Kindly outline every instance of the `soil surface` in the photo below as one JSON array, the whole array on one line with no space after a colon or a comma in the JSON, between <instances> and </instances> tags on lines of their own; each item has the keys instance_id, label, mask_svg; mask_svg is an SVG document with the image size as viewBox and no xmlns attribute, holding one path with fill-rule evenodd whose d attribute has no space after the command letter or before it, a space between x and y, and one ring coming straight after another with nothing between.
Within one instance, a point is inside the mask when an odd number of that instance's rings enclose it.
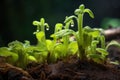
<instances>
[{"instance_id":1,"label":"soil surface","mask_svg":"<svg viewBox=\"0 0 120 80\"><path fill-rule=\"evenodd\" d=\"M27 68L25 69L27 70L24 70L20 68L13 66L7 63L1 63L0 66L0 80L120 80L120 70L119 66L111 65L107 65L107 66L95 63L91 61L92 62L82 62L78 59L76 57L72 57L72 60L71 57L68 63L68 61L66 62L60 61L54 64L44 64L33 66L33 64L29 64Z\"/></svg>"}]
</instances>

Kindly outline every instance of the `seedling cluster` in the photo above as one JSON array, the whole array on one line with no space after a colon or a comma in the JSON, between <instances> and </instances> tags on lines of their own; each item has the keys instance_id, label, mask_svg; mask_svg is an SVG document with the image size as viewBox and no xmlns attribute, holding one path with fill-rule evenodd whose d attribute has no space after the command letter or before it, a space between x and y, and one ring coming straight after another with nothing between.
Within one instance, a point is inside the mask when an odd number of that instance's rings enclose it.
<instances>
[{"instance_id":1,"label":"seedling cluster","mask_svg":"<svg viewBox=\"0 0 120 80\"><path fill-rule=\"evenodd\" d=\"M109 46L114 45L120 46L117 42L112 41L111 43L106 46L105 45L105 38L103 34L102 35L102 30L97 28L93 28L93 29L88 26L83 27L83 17L85 13L88 13L91 18L94 18L94 15L92 11L84 6L85 5L81 4L78 9L75 10L74 15L68 17L68 15L65 19L64 23L57 23L55 26L54 33L49 36L53 39L52 40L48 39L46 39L45 29L48 30L49 30L50 26L46 23L45 22L44 18L41 18L40 21L33 21L33 25L37 27L36 31L34 33L36 37L38 42L37 45L30 45L30 43L29 41L25 41L25 43L20 42L18 41L14 41L8 44L8 47L1 47L0 50L0 56L4 57L7 60L5 61L19 67L25 68L29 62L33 62L42 63L46 62L51 63L57 62L59 60L63 60L70 56L77 55L80 60L82 61L86 61L91 60L95 62L103 64L106 62L108 53L107 50ZM69 28L73 26L79 28L77 29L79 30L75 31ZM74 21L78 21L77 22L76 26L74 26L74 22ZM72 40L70 39L73 37L74 37Z\"/></svg>"}]
</instances>

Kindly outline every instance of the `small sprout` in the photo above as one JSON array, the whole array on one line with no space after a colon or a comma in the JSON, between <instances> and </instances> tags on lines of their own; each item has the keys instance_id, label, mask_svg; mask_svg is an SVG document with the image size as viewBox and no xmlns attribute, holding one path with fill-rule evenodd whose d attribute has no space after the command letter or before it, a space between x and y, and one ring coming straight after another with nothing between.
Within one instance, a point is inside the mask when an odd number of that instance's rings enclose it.
<instances>
[{"instance_id":1,"label":"small sprout","mask_svg":"<svg viewBox=\"0 0 120 80\"><path fill-rule=\"evenodd\" d=\"M58 23L55 25L55 29L54 33L58 32L58 31L62 30L63 24L62 23Z\"/></svg>"},{"instance_id":2,"label":"small sprout","mask_svg":"<svg viewBox=\"0 0 120 80\"><path fill-rule=\"evenodd\" d=\"M45 19L43 18L41 18L39 23L39 21L33 21L33 25L36 26L37 26L37 28L36 32L33 33L35 34L38 41L37 47L38 45L41 49L44 45L44 47L48 47L46 45L46 41L45 28L45 26L47 30L49 30L49 26L46 22L45 24Z\"/></svg>"},{"instance_id":3,"label":"small sprout","mask_svg":"<svg viewBox=\"0 0 120 80\"><path fill-rule=\"evenodd\" d=\"M79 55L81 56L81 60L86 60L85 53L84 55L85 50L84 45L85 44L83 34L84 36L83 27L83 16L85 12L89 13L90 17L94 18L92 17L94 16L91 10L89 9L85 9L85 8L84 4L81 4L78 9L76 9L74 13L76 13L74 14L78 16L77 17L78 31L78 36L76 36L78 45L79 49L78 47L79 51Z\"/></svg>"},{"instance_id":4,"label":"small sprout","mask_svg":"<svg viewBox=\"0 0 120 80\"><path fill-rule=\"evenodd\" d=\"M46 32L44 30L45 26L47 28L49 28L49 25L46 23L45 22L44 18L41 18L39 23L39 21L33 21L33 25L36 26L37 26L37 31L35 32L41 31Z\"/></svg>"},{"instance_id":5,"label":"small sprout","mask_svg":"<svg viewBox=\"0 0 120 80\"><path fill-rule=\"evenodd\" d=\"M1 47L0 50L0 56L5 57L7 62L12 64L16 64L15 63L18 59L19 56L17 56L19 55L14 52L12 52L8 49L10 48L5 47Z\"/></svg>"},{"instance_id":6,"label":"small sprout","mask_svg":"<svg viewBox=\"0 0 120 80\"><path fill-rule=\"evenodd\" d=\"M116 41L112 40L114 41L112 41L108 44L107 45L105 49L106 49L107 51L110 46L115 46L120 48L120 44Z\"/></svg>"},{"instance_id":7,"label":"small sprout","mask_svg":"<svg viewBox=\"0 0 120 80\"><path fill-rule=\"evenodd\" d=\"M74 23L73 18L78 18L74 16L67 17L66 15L66 18L64 22L65 24L64 28L67 29L69 29L69 26L74 27Z\"/></svg>"},{"instance_id":8,"label":"small sprout","mask_svg":"<svg viewBox=\"0 0 120 80\"><path fill-rule=\"evenodd\" d=\"M88 13L91 18L94 18L94 14L93 13L90 9L86 8L85 8L84 4L81 4L78 9L77 8L74 12L75 15L70 16L65 18L64 25L61 23L57 23L55 26L54 32L50 37L54 38L53 39L53 40L46 39L45 29L48 30L49 30L49 25L46 23L44 18L41 18L40 21L33 21L33 25L38 27L34 33L38 41L37 45L33 46L29 44L31 43L29 41L25 41L24 43L18 41L14 41L8 44L8 47L1 47L0 50L0 56L5 57L7 62L20 67L25 68L29 62L32 62L43 63L47 61L49 63L57 62L57 60L61 59L65 60L64 59L69 56L78 54L76 55L81 59L79 60L84 61L91 60L98 63L105 63L107 59L108 52L107 51L108 48L113 45L119 47L120 49L120 45L119 43L115 41L111 41L106 47L105 44L105 38L102 34L102 31L104 31L97 28L93 28L93 29L88 26L83 27L83 17L85 13ZM69 29L70 25L72 28L75 24L74 23L74 19L77 21L77 25L78 31L74 32L76 31ZM117 65L120 63L116 62L111 62L109 63Z\"/></svg>"}]
</instances>

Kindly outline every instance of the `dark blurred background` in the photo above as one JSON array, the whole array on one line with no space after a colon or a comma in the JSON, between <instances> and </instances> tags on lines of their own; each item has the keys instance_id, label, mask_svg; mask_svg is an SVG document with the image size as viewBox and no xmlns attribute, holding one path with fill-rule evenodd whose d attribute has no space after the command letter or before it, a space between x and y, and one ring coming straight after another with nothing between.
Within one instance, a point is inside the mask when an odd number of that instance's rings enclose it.
<instances>
[{"instance_id":1,"label":"dark blurred background","mask_svg":"<svg viewBox=\"0 0 120 80\"><path fill-rule=\"evenodd\" d=\"M74 14L74 10L79 7L80 4L84 4L87 8L90 8L94 13L96 18L92 19L86 14L84 18L84 24L92 27L96 27L101 28L99 27L105 28L109 26L118 27L120 26L120 0L1 0L0 5L0 46L6 46L7 44L8 43L15 40L18 40L23 42L24 40L28 40L32 43L30 44L36 44L36 40L34 35L33 34L33 33L36 29L37 28L33 26L32 23L34 20L38 20L42 17L44 17L46 21L50 26L50 30L45 32L47 33L47 38L49 38L48 36L53 33L54 25L59 22L63 23L64 20L66 16L70 16L70 15ZM76 31L76 28L75 29Z\"/></svg>"}]
</instances>

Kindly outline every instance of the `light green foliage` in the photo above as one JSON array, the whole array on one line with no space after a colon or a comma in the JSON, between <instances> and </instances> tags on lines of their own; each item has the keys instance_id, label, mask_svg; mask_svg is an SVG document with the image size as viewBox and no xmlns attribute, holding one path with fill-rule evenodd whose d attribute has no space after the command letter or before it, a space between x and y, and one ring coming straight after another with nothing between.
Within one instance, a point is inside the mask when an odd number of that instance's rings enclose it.
<instances>
[{"instance_id":1,"label":"light green foliage","mask_svg":"<svg viewBox=\"0 0 120 80\"><path fill-rule=\"evenodd\" d=\"M68 36L74 33L74 31L69 29L70 24L72 23L73 26L73 21L68 21L70 22L66 23L64 27L63 26L63 24L59 23L58 22L55 26L55 29L54 34L51 35L52 39L53 37L52 45L50 51L49 61L52 62L54 62L58 59L62 59L66 58L66 57L76 53L77 51L77 46L76 48L77 44L76 42L71 42L70 44L69 37L71 36ZM63 29L61 28L63 27Z\"/></svg>"},{"instance_id":2,"label":"light green foliage","mask_svg":"<svg viewBox=\"0 0 120 80\"><path fill-rule=\"evenodd\" d=\"M120 44L116 41L112 41L106 46L106 50L111 46L115 46L119 48L120 48Z\"/></svg>"},{"instance_id":3,"label":"light green foliage","mask_svg":"<svg viewBox=\"0 0 120 80\"><path fill-rule=\"evenodd\" d=\"M79 58L80 56L81 60L85 59L86 61L86 55L84 54L85 52L85 48L84 47L85 43L84 45L85 41L83 40L85 40L83 36L86 35L84 36L88 36L88 35L85 31L84 33L83 26L83 17L84 13L88 13L90 16L90 17L94 18L94 16L91 10L89 9L85 9L85 6L82 4L81 4L78 9L76 9L74 13L76 13L74 14L78 16L75 16L73 15L69 17L64 21L65 23L73 19L74 17L77 21L78 31L79 32L75 34L76 39L78 44L79 54ZM91 35L90 34L90 36L91 36Z\"/></svg>"},{"instance_id":4,"label":"light green foliage","mask_svg":"<svg viewBox=\"0 0 120 80\"><path fill-rule=\"evenodd\" d=\"M2 56L6 57L7 62L15 65L20 67L25 68L28 63L32 61L36 61L35 62L37 61L33 55L32 56L34 49L35 51L35 47L32 47L29 42L30 41L25 41L25 43L23 43L18 41L14 41L10 43L9 42L8 47L1 47L0 50L0 56Z\"/></svg>"},{"instance_id":5,"label":"light green foliage","mask_svg":"<svg viewBox=\"0 0 120 80\"><path fill-rule=\"evenodd\" d=\"M16 53L12 52L11 53L7 47L1 47L0 50L0 56L2 56L6 58L7 62L14 64L18 59L18 55Z\"/></svg>"},{"instance_id":6,"label":"light green foliage","mask_svg":"<svg viewBox=\"0 0 120 80\"><path fill-rule=\"evenodd\" d=\"M88 26L87 26L83 28L83 19L84 13L88 13L91 18L94 18L94 16L93 12L89 9L85 8L86 7L82 4L83 5L80 5L78 9L77 8L74 13L78 16L75 16L73 15L69 17L64 21L65 23L68 22L74 18L77 20L78 32L75 33L74 31L74 35L76 38L78 46L78 50L79 52L78 54L81 60L84 60L91 59L97 62L101 61L99 59L99 61L93 58L97 58L98 60L98 57L101 59L100 57L104 55L101 54L104 53L105 51L103 52L103 50L101 52L101 49L103 48L104 49L105 48L104 44L105 46L105 41L104 36L101 35L101 31L98 29L92 29ZM102 47L100 50L99 48L98 50L97 46L99 43ZM97 54L97 50L98 51L100 54Z\"/></svg>"},{"instance_id":7,"label":"light green foliage","mask_svg":"<svg viewBox=\"0 0 120 80\"><path fill-rule=\"evenodd\" d=\"M39 23L39 21L33 21L33 24L34 26L37 26L37 29L36 32L33 33L36 34L36 37L38 41L38 45L41 46L41 43L42 43L42 47L46 45L45 28L46 27L46 29L49 29L49 25L47 23L46 24L44 18L41 18ZM40 44L40 45L39 45Z\"/></svg>"},{"instance_id":8,"label":"light green foliage","mask_svg":"<svg viewBox=\"0 0 120 80\"><path fill-rule=\"evenodd\" d=\"M8 44L8 47L1 47L0 50L0 56L1 56L5 57L7 62L23 68L25 68L28 63L32 61L39 63L45 63L43 62L53 63L60 59L63 60L70 56L77 55L80 60L83 61L91 60L98 63L105 63L105 62L107 59L108 52L107 51L108 47L112 45L116 45L116 46L120 47L120 43L119 45L118 43L113 41L106 46L105 45L105 38L101 33L101 29L95 28L91 28L88 26L83 27L83 19L84 13L88 13L91 18L94 18L94 16L93 12L82 4L83 5L80 5L78 9L75 10L75 15L70 16L65 18L64 24L60 23L57 23L55 26L54 33L49 36L53 39L46 39L45 28L46 26L48 31L49 27L47 23L46 24L44 18L41 18L40 21L33 21L33 25L38 27L34 33L38 42L35 46L29 44L31 43L29 41L25 41L24 43L18 41L14 41ZM77 21L77 25L78 31L71 30L69 26L73 27L74 26L74 22L73 18L74 19ZM71 38L74 37L74 38L72 41Z\"/></svg>"},{"instance_id":9,"label":"light green foliage","mask_svg":"<svg viewBox=\"0 0 120 80\"><path fill-rule=\"evenodd\" d=\"M14 41L8 44L9 51L16 53L18 56L18 60L17 60L15 65L18 66L22 67L23 68L27 66L25 65L29 64L27 63L31 61L35 61L37 60L33 57L32 52L33 54L33 47L31 46L30 45L29 41L25 41L25 43L23 43L18 41Z\"/></svg>"}]
</instances>

